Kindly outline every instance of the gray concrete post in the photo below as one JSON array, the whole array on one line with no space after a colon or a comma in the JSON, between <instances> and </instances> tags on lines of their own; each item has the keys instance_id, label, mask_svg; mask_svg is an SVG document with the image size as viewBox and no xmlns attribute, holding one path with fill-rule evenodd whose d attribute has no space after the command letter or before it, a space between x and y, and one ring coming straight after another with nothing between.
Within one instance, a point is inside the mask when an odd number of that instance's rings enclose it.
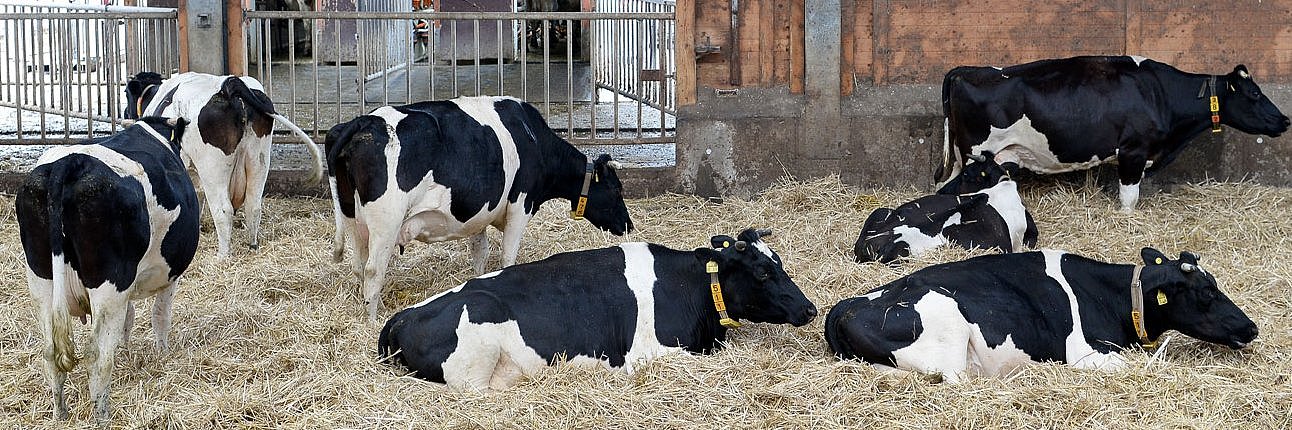
<instances>
[{"instance_id":1,"label":"gray concrete post","mask_svg":"<svg viewBox=\"0 0 1292 430\"><path fill-rule=\"evenodd\" d=\"M224 1L214 0L188 0L181 3L181 18L187 21L187 57L190 71L220 75L227 74L226 52L227 42L225 30L226 14Z\"/></svg>"}]
</instances>

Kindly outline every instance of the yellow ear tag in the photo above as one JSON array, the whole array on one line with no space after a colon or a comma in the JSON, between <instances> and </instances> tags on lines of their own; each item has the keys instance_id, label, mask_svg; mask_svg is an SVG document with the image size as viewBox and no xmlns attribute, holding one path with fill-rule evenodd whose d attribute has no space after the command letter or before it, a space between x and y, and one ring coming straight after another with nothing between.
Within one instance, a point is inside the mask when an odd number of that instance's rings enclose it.
<instances>
[{"instance_id":1,"label":"yellow ear tag","mask_svg":"<svg viewBox=\"0 0 1292 430\"><path fill-rule=\"evenodd\" d=\"M709 261L706 265L706 273L718 273L718 266L716 262L717 261Z\"/></svg>"},{"instance_id":2,"label":"yellow ear tag","mask_svg":"<svg viewBox=\"0 0 1292 430\"><path fill-rule=\"evenodd\" d=\"M984 176L983 177L987 176L986 172L980 172L980 176Z\"/></svg>"},{"instance_id":3,"label":"yellow ear tag","mask_svg":"<svg viewBox=\"0 0 1292 430\"><path fill-rule=\"evenodd\" d=\"M1157 293L1156 297L1158 305L1164 305L1168 303L1168 300L1166 296L1163 292L1159 290Z\"/></svg>"},{"instance_id":4,"label":"yellow ear tag","mask_svg":"<svg viewBox=\"0 0 1292 430\"><path fill-rule=\"evenodd\" d=\"M1155 264L1159 264L1159 265L1163 263L1163 261L1161 257L1159 257L1155 259Z\"/></svg>"},{"instance_id":5,"label":"yellow ear tag","mask_svg":"<svg viewBox=\"0 0 1292 430\"><path fill-rule=\"evenodd\" d=\"M723 247L725 248L730 246L730 242L728 241L724 241L723 243Z\"/></svg>"}]
</instances>

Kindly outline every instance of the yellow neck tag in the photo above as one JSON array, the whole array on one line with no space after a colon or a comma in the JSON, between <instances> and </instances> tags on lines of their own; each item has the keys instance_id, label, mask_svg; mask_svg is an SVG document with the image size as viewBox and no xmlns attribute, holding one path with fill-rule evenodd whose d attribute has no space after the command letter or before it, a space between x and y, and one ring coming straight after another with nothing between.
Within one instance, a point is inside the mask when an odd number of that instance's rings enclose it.
<instances>
[{"instance_id":1,"label":"yellow neck tag","mask_svg":"<svg viewBox=\"0 0 1292 430\"><path fill-rule=\"evenodd\" d=\"M721 287L719 283L711 283L710 288L713 301L714 301L715 307L719 312L723 312L726 310L725 303L722 298Z\"/></svg>"},{"instance_id":2,"label":"yellow neck tag","mask_svg":"<svg viewBox=\"0 0 1292 430\"><path fill-rule=\"evenodd\" d=\"M710 261L706 263L706 273L715 274L713 273L718 273L718 266L716 262L717 261Z\"/></svg>"},{"instance_id":3,"label":"yellow neck tag","mask_svg":"<svg viewBox=\"0 0 1292 430\"><path fill-rule=\"evenodd\" d=\"M1156 295L1156 297L1158 305L1164 305L1168 303L1168 300L1166 296L1163 292L1159 290Z\"/></svg>"},{"instance_id":4,"label":"yellow neck tag","mask_svg":"<svg viewBox=\"0 0 1292 430\"><path fill-rule=\"evenodd\" d=\"M1210 96L1209 103L1211 112L1218 112L1219 110L1219 106L1218 97L1213 95L1214 96Z\"/></svg>"},{"instance_id":5,"label":"yellow neck tag","mask_svg":"<svg viewBox=\"0 0 1292 430\"><path fill-rule=\"evenodd\" d=\"M706 263L706 272L710 274L710 286L711 296L720 318L720 324L724 327L731 329L740 327L741 323L729 317L726 310L725 303L722 296L721 286L718 277L718 267L716 261L710 261Z\"/></svg>"},{"instance_id":6,"label":"yellow neck tag","mask_svg":"<svg viewBox=\"0 0 1292 430\"><path fill-rule=\"evenodd\" d=\"M577 220L582 220L585 212L587 201L587 197L581 195L578 199L576 209L570 213L572 219Z\"/></svg>"},{"instance_id":7,"label":"yellow neck tag","mask_svg":"<svg viewBox=\"0 0 1292 430\"><path fill-rule=\"evenodd\" d=\"M1137 336L1143 339L1147 338L1147 334L1143 324L1142 314L1138 311L1132 311L1131 315L1133 323L1134 328L1136 332Z\"/></svg>"}]
</instances>

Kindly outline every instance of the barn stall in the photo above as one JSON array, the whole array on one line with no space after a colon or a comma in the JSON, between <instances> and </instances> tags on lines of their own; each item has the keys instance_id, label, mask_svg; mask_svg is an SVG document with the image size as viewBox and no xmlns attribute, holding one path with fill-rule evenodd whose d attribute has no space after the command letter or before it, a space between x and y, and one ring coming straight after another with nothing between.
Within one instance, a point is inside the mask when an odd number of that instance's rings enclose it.
<instances>
[{"instance_id":1,"label":"barn stall","mask_svg":"<svg viewBox=\"0 0 1292 430\"><path fill-rule=\"evenodd\" d=\"M1254 138L1228 130L1219 148L1195 141L1189 157L1208 168L1167 174L1181 179L1238 178L1250 172L1255 181L1185 185L1146 197L1133 216L1114 212L1106 180L1031 179L1023 189L1047 246L1115 262L1136 262L1139 246L1152 245L1172 255L1187 249L1204 255L1203 264L1261 328L1262 337L1242 352L1205 344L1178 335L1158 351L1130 351L1131 369L1111 373L1070 370L1056 365L1033 366L1007 378L980 378L953 386L927 375L886 375L854 362L831 359L821 338L820 320L801 328L749 325L732 333L730 349L708 357L666 356L633 376L560 366L502 393L450 392L376 361L375 338L379 327L364 323L357 285L345 264L332 264L330 204L325 199L276 196L268 201L259 251L241 249L227 262L214 262L214 238L204 235L197 261L177 293L172 352L152 352L147 318L139 319L114 375L116 424L129 427L712 427L716 425L755 428L884 425L911 429L932 427L1289 427L1289 270L1282 257L1292 225L1285 217L1286 139L1267 139L1252 150ZM935 92L941 70L956 64L1008 64L1053 56L1141 52L1194 71L1231 69L1234 62L1246 62L1268 93L1286 110L1288 76L1287 2L1242 3L1204 14L1209 5L1128 1L1053 5L1053 10L993 2L991 9L939 2L697 2L677 5L678 44L695 52L694 65L680 56L677 75L677 167L629 192L655 196L628 202L640 231L625 239L600 234L549 207L528 231L520 262L538 260L553 253L616 244L619 240L647 240L682 249L705 245L710 234L732 234L747 225L777 229L770 243L786 259L787 270L824 313L837 301L869 290L932 263L953 261L977 254L950 249L895 267L851 262L851 247L864 218L873 207L897 205L921 194L930 168L919 167L941 142ZM39 370L39 339L26 292L12 194L0 195L0 420L15 427L49 427L49 397ZM466 242L413 246L392 265L384 299L387 313L460 283L471 275ZM297 117L319 106L309 88L322 88L324 117L382 104L385 92L368 93L368 87L394 87L369 80L352 100L340 95L361 86L341 86L340 70L321 79L290 83L265 72L279 86L275 98L288 96ZM454 68L466 91L508 64L413 62L411 70ZM68 386L75 423L90 422L84 367L73 373ZM266 29L259 35L305 31L272 24L301 19L296 12L248 17ZM262 62L268 70L303 69L285 76L309 76L317 70L289 58ZM833 66L818 50L834 42L840 59ZM1055 32L1033 22L1080 31L1100 19L1112 23L1082 31ZM574 127L570 116L548 117L557 130ZM1218 28L1255 28L1217 41ZM578 62L547 62L547 70L581 66ZM725 197L721 203L668 190ZM831 7L838 7L839 29L830 28ZM325 98L335 84L337 100Z\"/></svg>"}]
</instances>

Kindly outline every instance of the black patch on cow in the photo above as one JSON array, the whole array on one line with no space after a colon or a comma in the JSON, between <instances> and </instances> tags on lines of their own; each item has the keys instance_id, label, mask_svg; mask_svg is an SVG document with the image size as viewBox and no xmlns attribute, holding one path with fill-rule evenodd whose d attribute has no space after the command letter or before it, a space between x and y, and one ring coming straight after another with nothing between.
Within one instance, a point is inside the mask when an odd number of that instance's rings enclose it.
<instances>
[{"instance_id":1,"label":"black patch on cow","mask_svg":"<svg viewBox=\"0 0 1292 430\"><path fill-rule=\"evenodd\" d=\"M449 293L420 307L406 309L393 316L382 331L378 346L380 355L387 356L400 349L399 360L422 377L443 383L443 362L457 347L456 331L464 306L469 314L469 321L474 324L516 322L526 345L532 348L550 364L579 355L608 360L613 367L625 365L625 355L632 346L637 316L637 301L624 279L624 253L620 247L606 248L557 254L539 262L511 266L493 277L472 279L458 292Z\"/></svg>"},{"instance_id":2,"label":"black patch on cow","mask_svg":"<svg viewBox=\"0 0 1292 430\"><path fill-rule=\"evenodd\" d=\"M565 144L547 125L545 121L532 106L510 99L499 99L494 105L496 111L515 144L520 162L513 184L538 184L544 170L553 170L560 167L544 163L549 158L544 156L542 148L550 148L559 143ZM524 206L525 212L531 214L536 212L538 204L542 203L543 196L533 192L533 186L513 186L508 195L508 201L514 202L518 200L521 192L529 192ZM530 126L531 122L535 124L540 126Z\"/></svg>"},{"instance_id":3,"label":"black patch on cow","mask_svg":"<svg viewBox=\"0 0 1292 430\"><path fill-rule=\"evenodd\" d=\"M854 297L842 301L835 305L828 314L825 323L825 338L831 350L838 356L845 358L860 358L868 362L893 366L897 366L893 352L911 345L924 332L922 322L910 303L889 303L881 304L862 297ZM868 311L883 306L883 312L878 315ZM880 288L890 288L892 284Z\"/></svg>"},{"instance_id":4,"label":"black patch on cow","mask_svg":"<svg viewBox=\"0 0 1292 430\"><path fill-rule=\"evenodd\" d=\"M172 104L174 95L179 88L179 86L177 85L169 91L167 93L159 102L156 108L151 111L151 116L158 116L162 115L162 112ZM151 102L145 101L145 105Z\"/></svg>"},{"instance_id":5,"label":"black patch on cow","mask_svg":"<svg viewBox=\"0 0 1292 430\"><path fill-rule=\"evenodd\" d=\"M433 172L434 182L451 189L451 212L457 221L464 222L484 209L494 210L501 199L505 182L505 173L503 169L503 153L497 136L492 128L480 123L451 101L422 102L395 109L408 115L396 127L396 134L400 136L401 149L396 178L401 190L408 192L418 185L428 172Z\"/></svg>"},{"instance_id":6,"label":"black patch on cow","mask_svg":"<svg viewBox=\"0 0 1292 430\"><path fill-rule=\"evenodd\" d=\"M233 154L241 140L244 128L247 124L247 111L241 99L227 97L220 92L211 97L205 106L200 110L197 121L202 140L207 144L219 149L226 155Z\"/></svg>"},{"instance_id":7,"label":"black patch on cow","mask_svg":"<svg viewBox=\"0 0 1292 430\"><path fill-rule=\"evenodd\" d=\"M878 208L867 219L854 247L855 258L860 263L875 261L886 263L901 258L910 256L909 244L893 231L898 227L903 226L918 229L922 234L932 237L940 233L950 241L966 249L981 248L999 248L1007 252L1014 251L1008 224L990 203L988 194L955 195L937 194L922 197L902 205L896 209ZM956 214L960 215L960 223L943 228L947 221Z\"/></svg>"},{"instance_id":8,"label":"black patch on cow","mask_svg":"<svg viewBox=\"0 0 1292 430\"><path fill-rule=\"evenodd\" d=\"M659 245L649 244L648 248L654 257L654 271L657 278L653 291L655 300L655 330L657 339L662 345L680 347L692 353L704 354L713 352L721 348L720 342L725 341L726 330L718 323L718 316L711 299L699 301L702 307L698 316L677 317L685 310L692 308L697 301L693 295L697 287L708 284L709 276L703 270L693 253L676 251Z\"/></svg>"},{"instance_id":9,"label":"black patch on cow","mask_svg":"<svg viewBox=\"0 0 1292 430\"><path fill-rule=\"evenodd\" d=\"M361 202L369 203L381 197L386 190L387 176L386 160L384 149L390 140L383 118L365 115L345 123L338 124L329 130L325 139L325 148L328 174L336 180L337 196L343 215L349 218L355 218L355 199L356 191ZM362 188L356 189L357 184L362 184Z\"/></svg>"}]
</instances>

